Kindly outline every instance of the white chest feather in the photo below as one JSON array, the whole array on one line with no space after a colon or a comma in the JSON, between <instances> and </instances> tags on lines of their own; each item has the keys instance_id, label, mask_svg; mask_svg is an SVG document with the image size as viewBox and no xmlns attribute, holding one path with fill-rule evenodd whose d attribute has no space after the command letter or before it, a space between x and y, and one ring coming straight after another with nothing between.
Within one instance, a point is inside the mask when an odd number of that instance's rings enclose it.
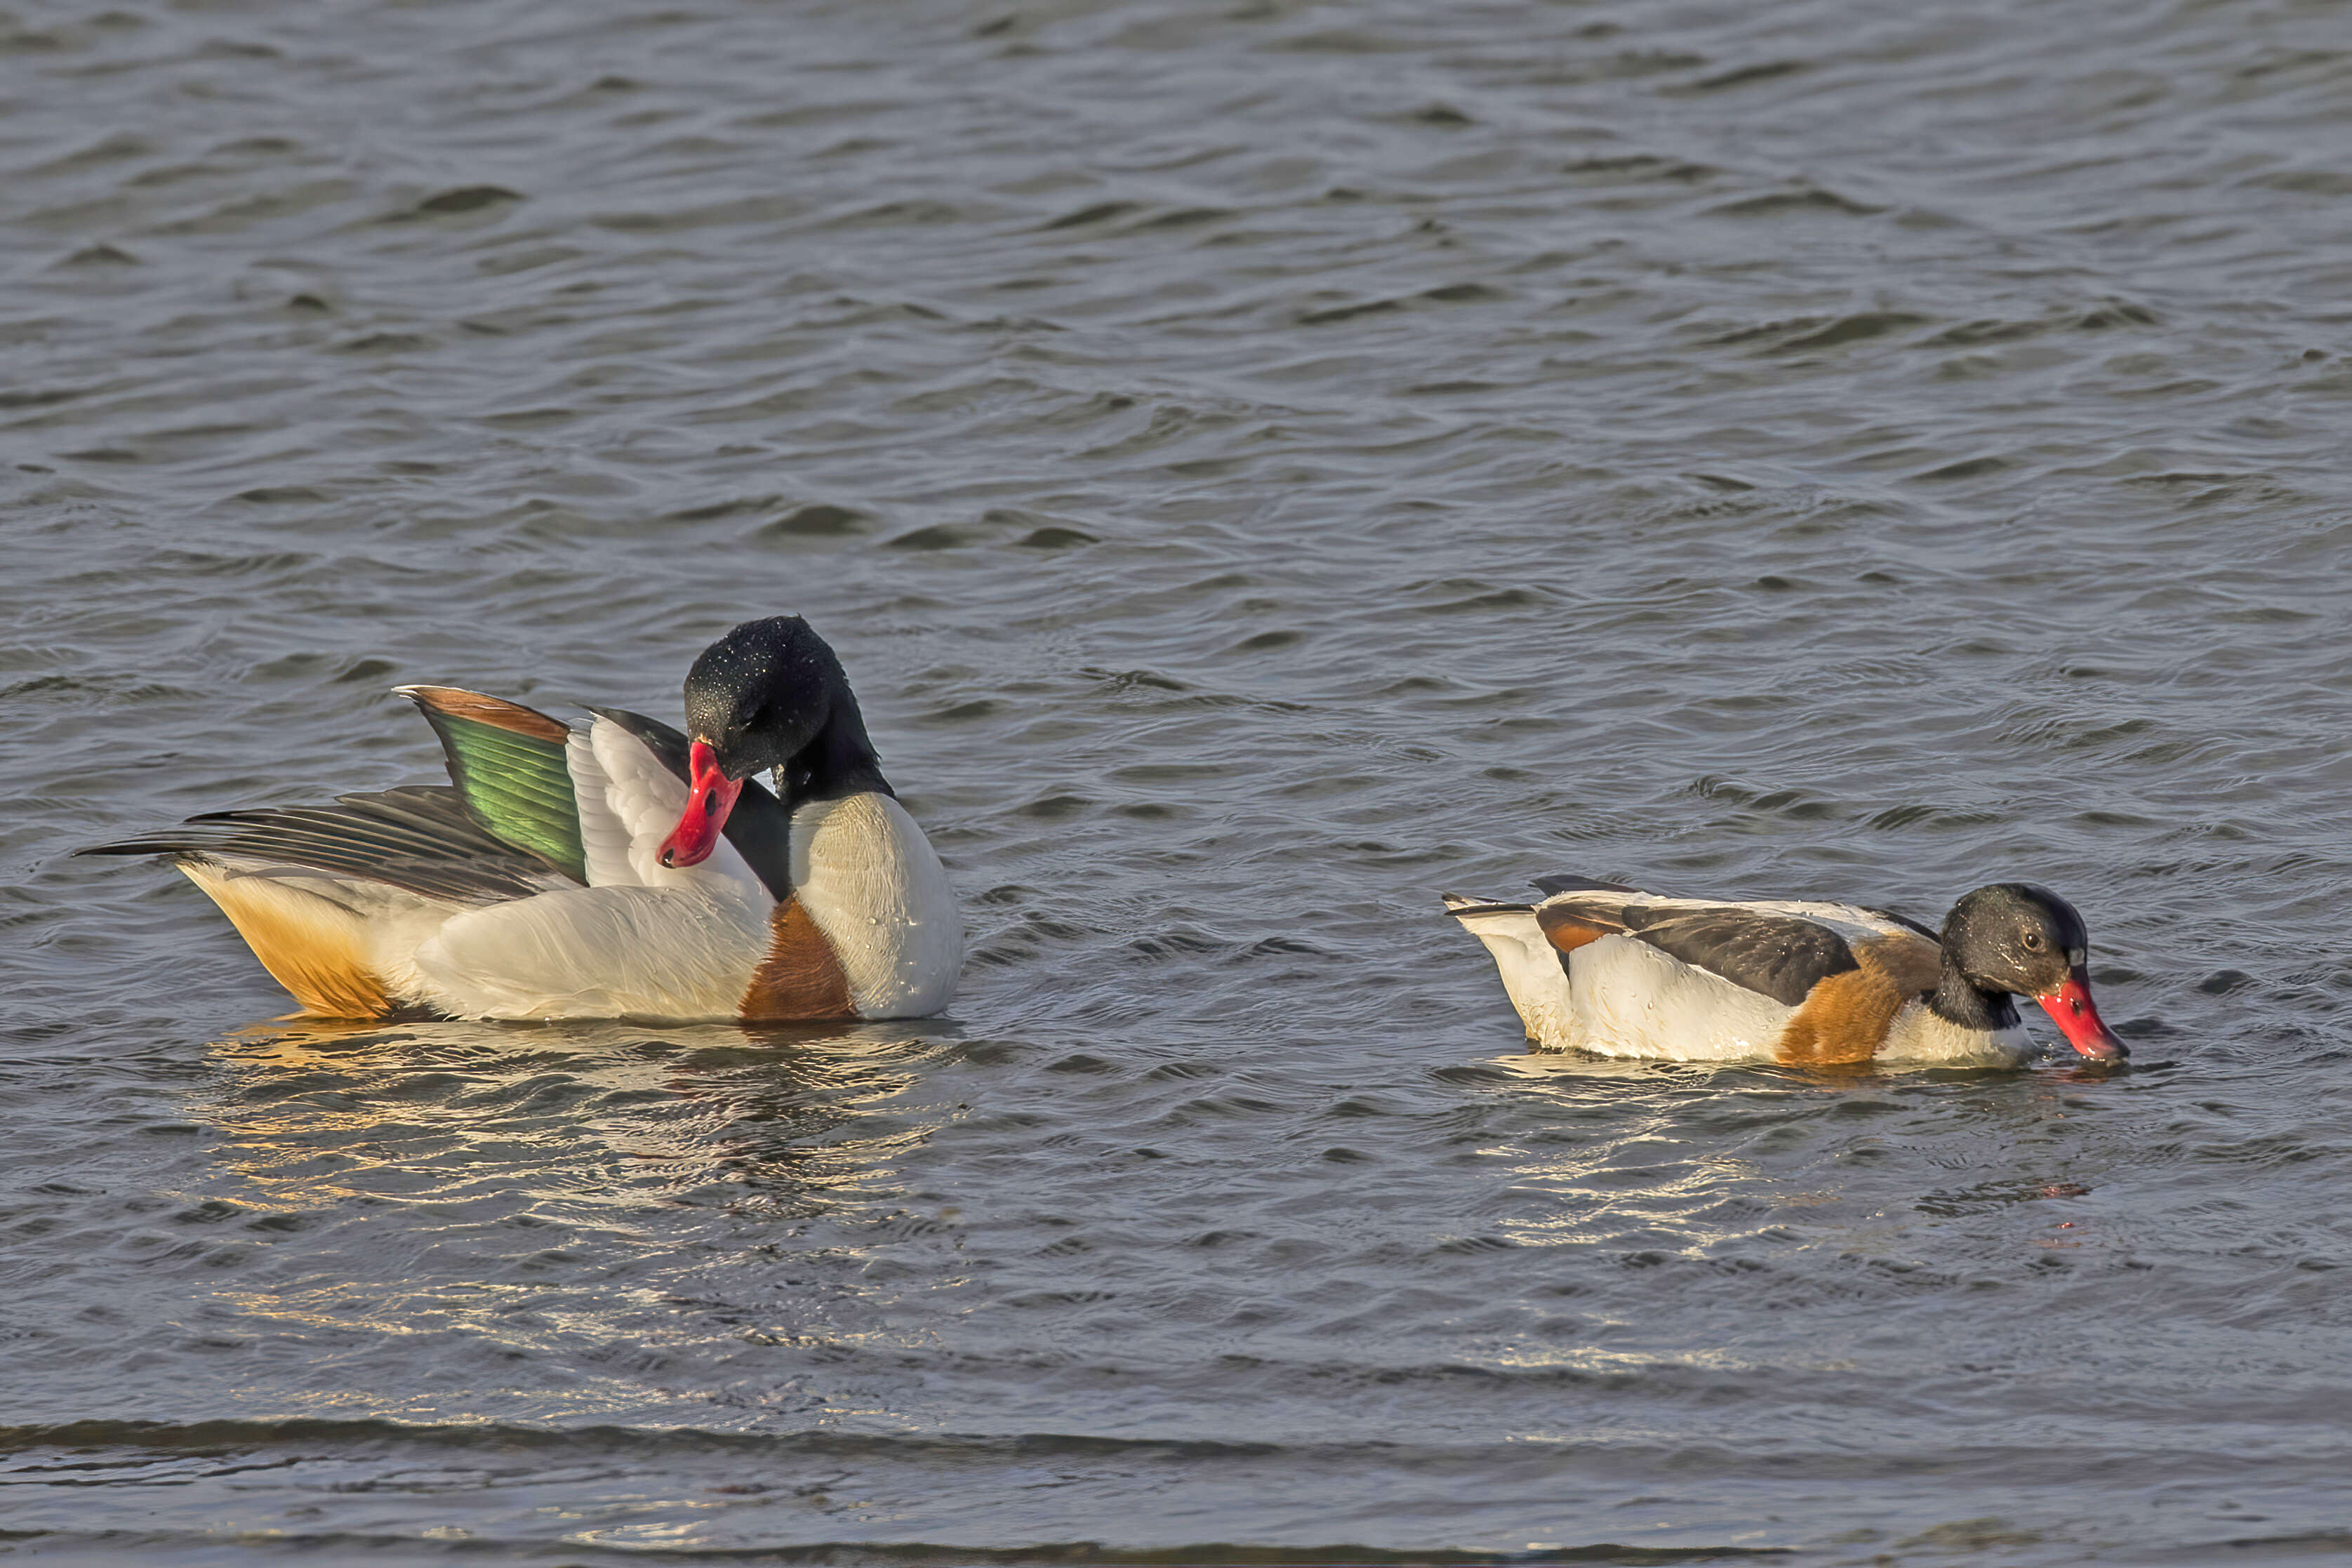
<instances>
[{"instance_id":1,"label":"white chest feather","mask_svg":"<svg viewBox=\"0 0 2352 1568\"><path fill-rule=\"evenodd\" d=\"M828 942L843 970L854 1009L866 1018L919 1017L940 1010L951 995L961 967L963 938L961 912L943 868L924 834L895 799L878 793L802 805L793 816L791 875L796 899Z\"/></svg>"},{"instance_id":2,"label":"white chest feather","mask_svg":"<svg viewBox=\"0 0 2352 1568\"><path fill-rule=\"evenodd\" d=\"M2000 1031L1986 1032L1950 1023L1916 1000L1904 1004L1890 1026L1885 1045L1877 1055L1878 1061L2015 1066L2030 1054L2031 1039L2021 1023Z\"/></svg>"}]
</instances>

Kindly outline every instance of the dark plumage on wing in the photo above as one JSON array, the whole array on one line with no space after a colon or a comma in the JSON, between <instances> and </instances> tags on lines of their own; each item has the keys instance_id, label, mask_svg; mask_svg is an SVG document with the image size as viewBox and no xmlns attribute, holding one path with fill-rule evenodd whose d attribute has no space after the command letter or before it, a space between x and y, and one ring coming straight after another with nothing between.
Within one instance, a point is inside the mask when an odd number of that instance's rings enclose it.
<instances>
[{"instance_id":1,"label":"dark plumage on wing","mask_svg":"<svg viewBox=\"0 0 2352 1568\"><path fill-rule=\"evenodd\" d=\"M425 895L468 903L484 903L528 896L572 880L545 860L503 842L478 825L452 786L410 785L378 793L346 795L330 806L256 808L200 815L172 829L74 851L84 856L188 855L215 859L262 861L371 880Z\"/></svg>"}]
</instances>

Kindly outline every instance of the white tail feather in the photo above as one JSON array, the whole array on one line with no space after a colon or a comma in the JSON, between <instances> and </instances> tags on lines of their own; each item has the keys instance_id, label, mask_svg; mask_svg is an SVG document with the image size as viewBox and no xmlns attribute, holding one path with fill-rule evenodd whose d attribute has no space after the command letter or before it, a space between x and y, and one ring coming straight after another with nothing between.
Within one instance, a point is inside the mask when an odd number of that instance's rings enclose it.
<instances>
[{"instance_id":1,"label":"white tail feather","mask_svg":"<svg viewBox=\"0 0 2352 1568\"><path fill-rule=\"evenodd\" d=\"M1527 1036L1549 1050L1567 1049L1572 1043L1573 1019L1569 981L1559 952L1547 940L1530 906L1490 904L1452 894L1444 896L1449 910L1485 946L1496 962L1507 995L1521 1018Z\"/></svg>"}]
</instances>

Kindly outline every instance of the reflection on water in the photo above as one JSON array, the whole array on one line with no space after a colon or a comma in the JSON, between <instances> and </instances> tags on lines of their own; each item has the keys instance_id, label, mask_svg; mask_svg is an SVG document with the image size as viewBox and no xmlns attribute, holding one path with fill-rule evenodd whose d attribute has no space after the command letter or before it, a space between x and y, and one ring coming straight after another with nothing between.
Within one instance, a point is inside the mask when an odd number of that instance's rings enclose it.
<instances>
[{"instance_id":1,"label":"reflection on water","mask_svg":"<svg viewBox=\"0 0 2352 1568\"><path fill-rule=\"evenodd\" d=\"M2076 1145L2064 1124L2088 1109L2074 1094L2111 1075L1992 1068L1893 1072L1842 1066L1630 1064L1605 1058L1533 1056L1497 1059L1517 1097L1529 1097L1560 1133L1518 1150L1494 1234L1517 1247L1542 1247L1649 1238L1637 1255L1654 1265L1672 1255L1752 1270L1759 1240L1848 1258L1898 1252L1910 1243L1919 1215L1952 1217L2013 1204L2088 1196L2094 1188L2074 1179Z\"/></svg>"},{"instance_id":2,"label":"reflection on water","mask_svg":"<svg viewBox=\"0 0 2352 1568\"><path fill-rule=\"evenodd\" d=\"M953 1026L863 1025L844 1028L435 1023L378 1026L299 1021L246 1027L212 1044L218 1077L192 1111L212 1131L203 1164L174 1190L183 1219L238 1235L196 1310L249 1344L306 1358L304 1412L321 1415L347 1405L331 1370L341 1356L401 1342L388 1364L361 1376L399 1386L403 1361L463 1346L435 1389L393 1395L404 1415L450 1419L449 1397L479 1419L520 1395L544 1415L628 1406L677 1389L665 1363L708 1360L727 1342L835 1344L890 1336L855 1303L855 1279L875 1263L867 1239L877 1227L900 1239L928 1221L909 1209L901 1162L960 1110L922 1092L926 1067L955 1051ZM812 1414L804 1395L726 1381L688 1396ZM546 1377L475 1384L501 1358L568 1363L560 1394Z\"/></svg>"},{"instance_id":3,"label":"reflection on water","mask_svg":"<svg viewBox=\"0 0 2352 1568\"><path fill-rule=\"evenodd\" d=\"M229 1140L221 1153L245 1177L297 1182L308 1192L340 1192L331 1173L303 1167L273 1178L278 1165L304 1166L319 1147L367 1147L388 1163L459 1161L475 1173L506 1172L523 1191L560 1191L577 1202L606 1184L631 1202L735 1186L728 1202L785 1202L888 1178L890 1160L939 1124L883 1110L918 1085L921 1068L960 1033L951 1023L803 1026L793 1026L573 1024L562 1026L437 1021L389 1026L302 1018L242 1029L210 1047L228 1073L209 1113Z\"/></svg>"}]
</instances>

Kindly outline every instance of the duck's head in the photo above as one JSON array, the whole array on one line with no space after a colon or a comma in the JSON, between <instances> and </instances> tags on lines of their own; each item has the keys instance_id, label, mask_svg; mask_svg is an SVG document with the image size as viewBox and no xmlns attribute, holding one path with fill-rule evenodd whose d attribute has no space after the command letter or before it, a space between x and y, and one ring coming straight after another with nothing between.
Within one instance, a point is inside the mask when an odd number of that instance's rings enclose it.
<instances>
[{"instance_id":1,"label":"duck's head","mask_svg":"<svg viewBox=\"0 0 2352 1568\"><path fill-rule=\"evenodd\" d=\"M740 623L698 656L685 680L684 700L689 747L689 797L678 825L661 847L664 866L697 865L710 854L747 777L771 769L789 808L795 798L821 798L833 787L886 787L843 668L831 647L799 616L782 616Z\"/></svg>"},{"instance_id":2,"label":"duck's head","mask_svg":"<svg viewBox=\"0 0 2352 1568\"><path fill-rule=\"evenodd\" d=\"M2101 1019L2093 999L2087 971L2087 931L2078 912L2056 893L2032 884L2006 883L1979 888L1963 896L1947 919L1941 939L1948 967L1983 991L2031 996L2039 1002L2080 1056L2104 1059L2126 1058L2129 1049Z\"/></svg>"}]
</instances>

